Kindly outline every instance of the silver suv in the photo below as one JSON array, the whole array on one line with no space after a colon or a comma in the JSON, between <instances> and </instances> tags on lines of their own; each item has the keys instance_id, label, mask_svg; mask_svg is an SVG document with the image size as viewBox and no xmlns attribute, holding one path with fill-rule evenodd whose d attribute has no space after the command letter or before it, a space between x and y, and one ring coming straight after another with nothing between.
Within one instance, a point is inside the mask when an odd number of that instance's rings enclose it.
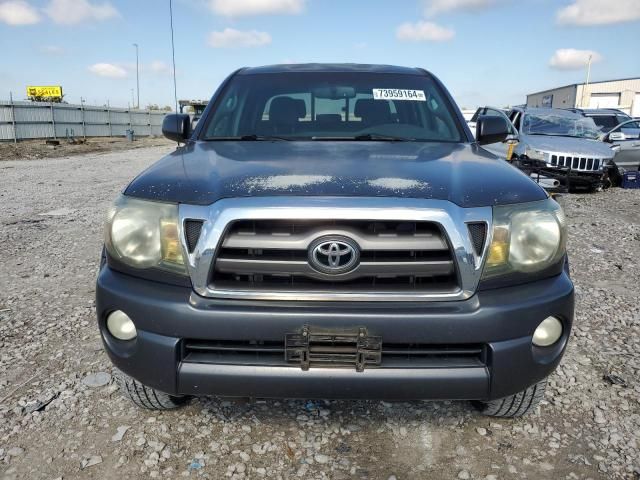
<instances>
[{"instance_id":1,"label":"silver suv","mask_svg":"<svg viewBox=\"0 0 640 480\"><path fill-rule=\"evenodd\" d=\"M519 162L519 166L535 170L534 174L544 175L549 181L571 189L576 188L595 190L607 184L606 172L616 153L610 145L600 140L601 132L592 119L566 110L543 108L514 108L509 113L509 118L519 134L519 144L515 147L514 159Z\"/></svg>"}]
</instances>

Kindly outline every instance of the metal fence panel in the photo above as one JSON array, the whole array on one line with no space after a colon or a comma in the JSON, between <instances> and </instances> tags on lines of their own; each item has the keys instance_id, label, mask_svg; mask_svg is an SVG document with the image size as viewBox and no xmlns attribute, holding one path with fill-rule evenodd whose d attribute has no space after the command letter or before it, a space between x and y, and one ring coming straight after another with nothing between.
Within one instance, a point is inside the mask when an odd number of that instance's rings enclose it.
<instances>
[{"instance_id":1,"label":"metal fence panel","mask_svg":"<svg viewBox=\"0 0 640 480\"><path fill-rule=\"evenodd\" d=\"M125 136L128 129L133 129L136 136L161 135L161 125L167 112L160 111L134 110L101 106L61 104L38 102L12 102L0 100L0 141L8 141L39 138L63 138L67 136L82 137Z\"/></svg>"},{"instance_id":2,"label":"metal fence panel","mask_svg":"<svg viewBox=\"0 0 640 480\"><path fill-rule=\"evenodd\" d=\"M68 138L66 137L82 138L83 134L82 125L75 123L56 123L55 128L56 138Z\"/></svg>"},{"instance_id":3,"label":"metal fence panel","mask_svg":"<svg viewBox=\"0 0 640 480\"><path fill-rule=\"evenodd\" d=\"M13 120L12 112L12 108L10 106L6 105L0 105L0 124L3 123L11 123Z\"/></svg>"},{"instance_id":4,"label":"metal fence panel","mask_svg":"<svg viewBox=\"0 0 640 480\"><path fill-rule=\"evenodd\" d=\"M25 123L36 123L51 122L51 112L52 111L50 107L33 107L21 108L15 107L14 113L14 117L16 122Z\"/></svg>"},{"instance_id":5,"label":"metal fence panel","mask_svg":"<svg viewBox=\"0 0 640 480\"><path fill-rule=\"evenodd\" d=\"M163 122L164 118L165 115L160 114L152 113L151 118L151 125L156 126L161 126Z\"/></svg>"},{"instance_id":6,"label":"metal fence panel","mask_svg":"<svg viewBox=\"0 0 640 480\"><path fill-rule=\"evenodd\" d=\"M72 108L54 108L53 112L54 114L54 119L56 123L82 123L82 113L80 109Z\"/></svg>"},{"instance_id":7,"label":"metal fence panel","mask_svg":"<svg viewBox=\"0 0 640 480\"><path fill-rule=\"evenodd\" d=\"M110 136L109 129L109 125L92 125L90 124L85 126L86 132L86 136L91 137L106 137Z\"/></svg>"},{"instance_id":8,"label":"metal fence panel","mask_svg":"<svg viewBox=\"0 0 640 480\"><path fill-rule=\"evenodd\" d=\"M114 124L129 124L130 118L129 112L115 111L111 113L111 123Z\"/></svg>"},{"instance_id":9,"label":"metal fence panel","mask_svg":"<svg viewBox=\"0 0 640 480\"><path fill-rule=\"evenodd\" d=\"M84 114L85 123L96 124L105 124L105 125L109 123L109 117L108 119L109 114L106 109L102 110L91 110L85 109Z\"/></svg>"},{"instance_id":10,"label":"metal fence panel","mask_svg":"<svg viewBox=\"0 0 640 480\"><path fill-rule=\"evenodd\" d=\"M16 135L18 139L50 138L54 137L53 125L44 123L36 124L38 123L31 123L21 124L17 123L15 129L16 127Z\"/></svg>"},{"instance_id":11,"label":"metal fence panel","mask_svg":"<svg viewBox=\"0 0 640 480\"><path fill-rule=\"evenodd\" d=\"M146 113L133 112L132 115L132 124L135 125L148 125L149 123L149 115L150 114Z\"/></svg>"},{"instance_id":12,"label":"metal fence panel","mask_svg":"<svg viewBox=\"0 0 640 480\"><path fill-rule=\"evenodd\" d=\"M13 140L14 136L13 127L11 124L0 124L0 138L5 139L9 139Z\"/></svg>"},{"instance_id":13,"label":"metal fence panel","mask_svg":"<svg viewBox=\"0 0 640 480\"><path fill-rule=\"evenodd\" d=\"M122 124L114 125L112 123L112 135L110 136L125 136L126 134L126 130L128 129L128 125L120 125Z\"/></svg>"}]
</instances>

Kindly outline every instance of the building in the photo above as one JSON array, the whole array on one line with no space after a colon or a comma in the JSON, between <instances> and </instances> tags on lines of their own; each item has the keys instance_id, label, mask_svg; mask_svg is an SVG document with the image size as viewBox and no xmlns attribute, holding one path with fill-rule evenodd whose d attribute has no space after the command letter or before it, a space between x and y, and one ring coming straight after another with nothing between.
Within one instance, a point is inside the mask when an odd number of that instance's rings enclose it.
<instances>
[{"instance_id":1,"label":"building","mask_svg":"<svg viewBox=\"0 0 640 480\"><path fill-rule=\"evenodd\" d=\"M530 107L576 108L617 108L635 117L640 117L640 77L605 81L569 85L538 92L527 95L526 105Z\"/></svg>"}]
</instances>

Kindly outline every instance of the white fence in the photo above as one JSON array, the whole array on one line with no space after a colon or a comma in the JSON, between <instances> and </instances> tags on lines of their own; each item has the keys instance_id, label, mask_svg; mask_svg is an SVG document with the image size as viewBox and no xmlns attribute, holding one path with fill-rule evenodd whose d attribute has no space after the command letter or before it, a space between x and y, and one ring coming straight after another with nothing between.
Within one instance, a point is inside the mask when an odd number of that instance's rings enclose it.
<instances>
[{"instance_id":1,"label":"white fence","mask_svg":"<svg viewBox=\"0 0 640 480\"><path fill-rule=\"evenodd\" d=\"M0 100L0 141L15 141L24 139L73 137L77 138L90 137L126 136L126 130L133 130L135 136L162 135L161 128L164 116L169 112L162 111L113 108L102 106L76 105L55 103L33 102L12 102Z\"/></svg>"}]
</instances>

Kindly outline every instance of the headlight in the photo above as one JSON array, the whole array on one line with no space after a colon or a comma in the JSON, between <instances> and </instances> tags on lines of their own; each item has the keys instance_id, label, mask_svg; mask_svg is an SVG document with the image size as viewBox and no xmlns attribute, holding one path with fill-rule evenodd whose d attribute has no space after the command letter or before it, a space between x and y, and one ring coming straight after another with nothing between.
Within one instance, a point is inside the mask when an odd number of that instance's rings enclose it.
<instances>
[{"instance_id":1,"label":"headlight","mask_svg":"<svg viewBox=\"0 0 640 480\"><path fill-rule=\"evenodd\" d=\"M525 150L525 155L530 159L535 160L546 161L546 156L545 152L527 147Z\"/></svg>"},{"instance_id":2,"label":"headlight","mask_svg":"<svg viewBox=\"0 0 640 480\"><path fill-rule=\"evenodd\" d=\"M182 274L186 274L179 234L178 206L174 204L147 201L125 196L121 196L115 203L109 213L105 235L105 245L110 255L128 265L137 268L159 268Z\"/></svg>"},{"instance_id":3,"label":"headlight","mask_svg":"<svg viewBox=\"0 0 640 480\"><path fill-rule=\"evenodd\" d=\"M526 273L538 272L559 262L565 254L566 242L566 222L564 214L560 206L552 199L517 205L494 207L493 217L493 233L483 274L483 279L515 272Z\"/></svg>"}]
</instances>

